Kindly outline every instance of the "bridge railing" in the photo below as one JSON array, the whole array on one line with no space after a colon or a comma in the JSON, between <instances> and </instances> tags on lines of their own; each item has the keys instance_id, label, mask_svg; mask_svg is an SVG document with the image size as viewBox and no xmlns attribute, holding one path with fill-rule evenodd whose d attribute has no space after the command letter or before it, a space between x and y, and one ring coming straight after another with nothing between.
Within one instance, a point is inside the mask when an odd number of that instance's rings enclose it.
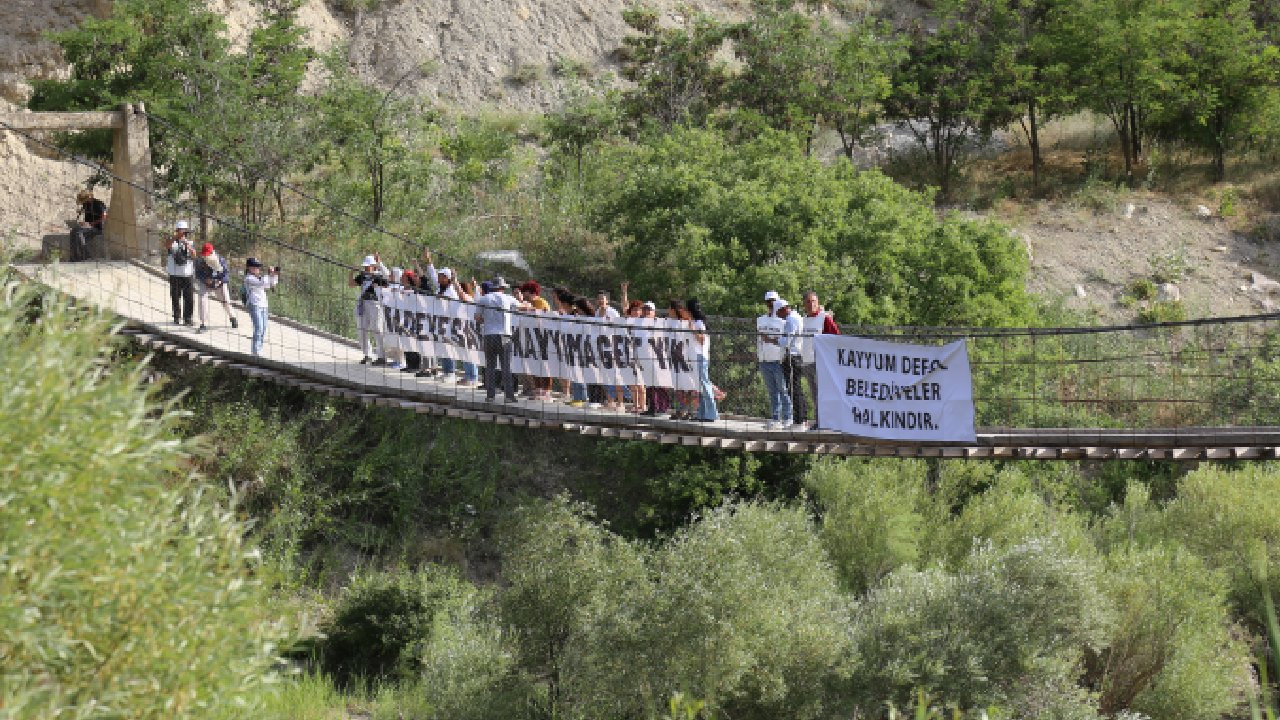
<instances>
[{"instance_id":1,"label":"bridge railing","mask_svg":"<svg viewBox=\"0 0 1280 720\"><path fill-rule=\"evenodd\" d=\"M1178 428L1200 426L1259 427L1280 425L1280 316L1270 315L1111 327L1009 329L843 326L843 333L906 342L939 344L963 338L968 342L978 425L990 428ZM339 230L319 226L305 245L271 236L227 218L210 215L216 245L229 256L236 275L249 255L282 267L284 280L272 296L271 312L341 338L356 339L355 290L348 285L354 258L336 259L325 250L328 238ZM726 423L768 415L763 381L756 360L755 319L711 318L712 345L711 379L725 394L718 407ZM154 263L173 218L196 219L198 210L191 201L162 188L138 187L160 211L155 222L144 229L156 242ZM541 405L540 412L576 417L600 414L597 408L565 408L562 398ZM416 387L413 376L369 369L367 377L392 382L400 389ZM120 183L130 183L99 165L61 153ZM399 264L408 265L420 248L406 244ZM19 132L52 152L62 153L51 141ZM334 364L351 362L349 348L341 356L332 348ZM314 356L319 346L314 343L303 349Z\"/></svg>"}]
</instances>

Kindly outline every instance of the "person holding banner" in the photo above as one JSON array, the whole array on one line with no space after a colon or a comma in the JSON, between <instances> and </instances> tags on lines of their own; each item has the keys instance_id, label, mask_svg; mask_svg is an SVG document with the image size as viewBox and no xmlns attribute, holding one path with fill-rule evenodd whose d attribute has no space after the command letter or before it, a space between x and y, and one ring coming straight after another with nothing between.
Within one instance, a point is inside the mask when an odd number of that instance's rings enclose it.
<instances>
[{"instance_id":1,"label":"person holding banner","mask_svg":"<svg viewBox=\"0 0 1280 720\"><path fill-rule=\"evenodd\" d=\"M840 331L831 314L821 306L817 293L811 290L803 295L803 315L802 322L805 339L801 355L801 375L808 384L814 410L814 420L813 425L815 429L821 427L820 422L814 342L816 335L840 335Z\"/></svg>"},{"instance_id":2,"label":"person holding banner","mask_svg":"<svg viewBox=\"0 0 1280 720\"><path fill-rule=\"evenodd\" d=\"M384 328L384 319L376 288L388 286L389 269L382 263L379 254L375 253L365 257L362 263L362 271L353 275L350 281L350 286L360 288L355 307L355 314L360 343L363 355L360 364L385 365L387 361L383 338ZM371 357L375 337L377 342L378 356L376 360Z\"/></svg>"},{"instance_id":3,"label":"person holding banner","mask_svg":"<svg viewBox=\"0 0 1280 720\"><path fill-rule=\"evenodd\" d=\"M785 321L775 315L773 308L778 299L766 297L767 312L757 318L757 354L761 374L763 378L770 407L769 419L766 425L766 430L775 430L790 424L792 419L792 408L790 396L786 388L782 366L785 349L782 343L782 337L785 332Z\"/></svg>"},{"instance_id":4,"label":"person holding banner","mask_svg":"<svg viewBox=\"0 0 1280 720\"><path fill-rule=\"evenodd\" d=\"M692 322L695 356L695 362L697 367L700 387L697 414L694 419L700 422L716 422L718 418L715 396L715 388L709 379L710 338L706 324L706 317L697 299L691 298L687 302L688 313Z\"/></svg>"},{"instance_id":5,"label":"person holding banner","mask_svg":"<svg viewBox=\"0 0 1280 720\"><path fill-rule=\"evenodd\" d=\"M531 309L527 303L520 302L507 293L510 287L502 276L496 276L491 284L493 291L481 297L476 303L475 320L481 327L485 360L485 378L486 400L491 402L495 400L497 387L502 386L508 403L514 403L518 401L515 391L514 377L511 371L513 318L513 311Z\"/></svg>"}]
</instances>

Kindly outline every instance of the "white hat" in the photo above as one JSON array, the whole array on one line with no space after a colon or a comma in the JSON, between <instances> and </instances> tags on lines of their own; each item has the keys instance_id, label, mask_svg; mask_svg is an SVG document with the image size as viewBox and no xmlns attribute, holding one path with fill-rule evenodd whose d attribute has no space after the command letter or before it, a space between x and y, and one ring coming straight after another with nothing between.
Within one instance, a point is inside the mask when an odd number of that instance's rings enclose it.
<instances>
[{"instance_id":1,"label":"white hat","mask_svg":"<svg viewBox=\"0 0 1280 720\"><path fill-rule=\"evenodd\" d=\"M446 277L452 279L453 277L453 273L452 269L446 267L438 269L438 274Z\"/></svg>"},{"instance_id":2,"label":"white hat","mask_svg":"<svg viewBox=\"0 0 1280 720\"><path fill-rule=\"evenodd\" d=\"M766 291L764 298L765 302L772 300L776 301L779 300L779 294L775 291Z\"/></svg>"},{"instance_id":3,"label":"white hat","mask_svg":"<svg viewBox=\"0 0 1280 720\"><path fill-rule=\"evenodd\" d=\"M362 263L362 267L374 266L377 265L376 258L372 255L366 255Z\"/></svg>"},{"instance_id":4,"label":"white hat","mask_svg":"<svg viewBox=\"0 0 1280 720\"><path fill-rule=\"evenodd\" d=\"M652 309L656 310L656 306L654 302L650 301L645 301L642 306L643 308L648 309Z\"/></svg>"},{"instance_id":5,"label":"white hat","mask_svg":"<svg viewBox=\"0 0 1280 720\"><path fill-rule=\"evenodd\" d=\"M774 308L775 312L783 308L790 307L789 303L785 300L780 298L776 298L774 304Z\"/></svg>"},{"instance_id":6,"label":"white hat","mask_svg":"<svg viewBox=\"0 0 1280 720\"><path fill-rule=\"evenodd\" d=\"M189 225L188 221L184 220L180 220L176 222L175 229L180 230L189 230Z\"/></svg>"}]
</instances>

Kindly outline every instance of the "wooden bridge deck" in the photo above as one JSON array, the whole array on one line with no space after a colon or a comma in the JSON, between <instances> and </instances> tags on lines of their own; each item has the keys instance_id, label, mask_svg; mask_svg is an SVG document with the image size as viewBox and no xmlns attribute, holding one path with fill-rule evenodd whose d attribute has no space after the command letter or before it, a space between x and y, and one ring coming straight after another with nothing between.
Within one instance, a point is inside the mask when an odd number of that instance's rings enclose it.
<instances>
[{"instance_id":1,"label":"wooden bridge deck","mask_svg":"<svg viewBox=\"0 0 1280 720\"><path fill-rule=\"evenodd\" d=\"M980 428L976 445L939 445L879 442L828 431L797 432L767 429L761 418L728 416L715 423L688 422L570 406L562 402L523 400L519 404L488 403L478 389L358 363L362 355L355 342L273 316L262 357L250 355L251 328L247 315L237 306L240 329L227 328L221 306L209 308L215 323L206 333L171 324L168 284L160 271L136 262L13 266L25 278L38 281L76 298L113 312L126 320L128 333L150 347L201 362L228 367L252 376L358 401L425 414L522 427L580 433L584 435L751 452L779 452L860 456L971 458L1194 460L1274 459L1280 456L1280 427L1238 427L1123 430L1092 428Z\"/></svg>"}]
</instances>

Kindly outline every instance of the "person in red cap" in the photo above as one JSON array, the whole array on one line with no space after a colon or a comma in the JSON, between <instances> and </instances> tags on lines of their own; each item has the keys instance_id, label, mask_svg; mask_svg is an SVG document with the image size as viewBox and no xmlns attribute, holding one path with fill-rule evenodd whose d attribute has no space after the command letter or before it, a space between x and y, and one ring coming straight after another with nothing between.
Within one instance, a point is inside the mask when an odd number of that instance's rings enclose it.
<instances>
[{"instance_id":1,"label":"person in red cap","mask_svg":"<svg viewBox=\"0 0 1280 720\"><path fill-rule=\"evenodd\" d=\"M207 331L208 315L208 298L211 293L217 301L221 302L225 310L231 327L238 328L238 322L233 312L228 286L229 268L225 258L216 253L212 244L207 242L201 248L195 270L196 288L198 295L198 313L200 324L197 332Z\"/></svg>"}]
</instances>

